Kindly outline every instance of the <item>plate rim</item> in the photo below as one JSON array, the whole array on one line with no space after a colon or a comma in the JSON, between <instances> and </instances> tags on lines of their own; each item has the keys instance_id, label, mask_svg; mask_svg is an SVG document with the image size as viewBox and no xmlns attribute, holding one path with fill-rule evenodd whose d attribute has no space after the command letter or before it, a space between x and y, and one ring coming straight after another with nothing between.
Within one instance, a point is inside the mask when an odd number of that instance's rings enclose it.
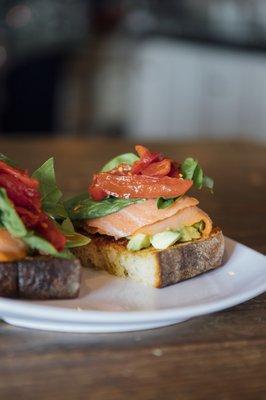
<instances>
[{"instance_id":1,"label":"plate rim","mask_svg":"<svg viewBox=\"0 0 266 400\"><path fill-rule=\"evenodd\" d=\"M71 309L64 307L52 306L37 304L23 300L17 299L9 299L0 297L0 317L17 316L29 318L35 318L40 320L44 319L48 319L52 321L86 323L108 324L119 323L119 324L140 322L144 321L148 322L152 322L177 319L182 318L189 318L203 314L207 314L231 307L251 299L265 292L266 290L266 278L262 284L254 288L239 294L234 295L215 301L208 302L200 305L176 307L156 310L124 311L81 310ZM232 239L226 237L227 241L247 249L251 251L265 259L264 255ZM7 308L12 308L11 311Z\"/></svg>"}]
</instances>

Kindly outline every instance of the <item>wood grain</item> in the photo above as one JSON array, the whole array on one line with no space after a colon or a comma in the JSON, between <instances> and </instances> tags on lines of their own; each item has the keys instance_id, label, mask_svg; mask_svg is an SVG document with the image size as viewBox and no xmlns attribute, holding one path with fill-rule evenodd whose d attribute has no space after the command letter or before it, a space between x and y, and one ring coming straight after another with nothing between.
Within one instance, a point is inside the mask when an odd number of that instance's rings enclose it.
<instances>
[{"instance_id":1,"label":"wood grain","mask_svg":"<svg viewBox=\"0 0 266 400\"><path fill-rule=\"evenodd\" d=\"M27 330L0 324L0 399L34 399L68 400L89 398L94 400L155 399L210 399L221 400L228 399L261 400L266 398L266 293L248 302L222 312L193 319L177 325L148 331L118 334L64 334ZM151 143L153 149L159 148L170 155L181 159L188 154L197 157L208 173L215 178L216 187L214 196L203 192L198 195L202 206L227 235L259 251L266 253L265 217L266 213L266 150L263 146L245 142L201 142L183 143ZM0 150L31 170L51 155L56 157L58 179L66 194L70 195L85 189L92 173L111 157L120 152L128 151L130 144L120 140L94 139L88 140L38 139L30 141L26 140L0 140Z\"/></svg>"}]
</instances>

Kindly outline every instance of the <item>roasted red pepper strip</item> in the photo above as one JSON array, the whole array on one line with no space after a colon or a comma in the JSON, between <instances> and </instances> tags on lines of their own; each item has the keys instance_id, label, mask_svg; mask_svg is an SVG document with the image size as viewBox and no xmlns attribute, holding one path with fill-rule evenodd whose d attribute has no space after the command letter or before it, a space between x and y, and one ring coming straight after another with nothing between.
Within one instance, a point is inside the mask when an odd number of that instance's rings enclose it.
<instances>
[{"instance_id":1,"label":"roasted red pepper strip","mask_svg":"<svg viewBox=\"0 0 266 400\"><path fill-rule=\"evenodd\" d=\"M89 192L93 199L98 200L102 200L104 197L93 197L96 189L105 193L105 197L110 195L122 198L143 198L147 199L160 197L169 198L178 196L183 194L189 190L192 185L193 181L177 178L172 178L167 176L161 177L152 177L141 175L115 175L108 173L99 173L94 176L93 184L89 187Z\"/></svg>"},{"instance_id":2,"label":"roasted red pepper strip","mask_svg":"<svg viewBox=\"0 0 266 400\"><path fill-rule=\"evenodd\" d=\"M172 161L171 166L171 168L168 174L168 176L173 177L180 177L181 171L181 167L180 163L176 162L177 161Z\"/></svg>"},{"instance_id":3,"label":"roasted red pepper strip","mask_svg":"<svg viewBox=\"0 0 266 400\"><path fill-rule=\"evenodd\" d=\"M93 184L90 187L89 191L91 196L94 200L99 201L105 198L106 196L106 194L104 190L103 190L97 185L96 180L95 180Z\"/></svg>"},{"instance_id":4,"label":"roasted red pepper strip","mask_svg":"<svg viewBox=\"0 0 266 400\"><path fill-rule=\"evenodd\" d=\"M166 176L168 175L171 169L171 160L169 159L164 159L164 160L156 162L151 163L150 165L143 170L141 172L142 175L149 176L161 177Z\"/></svg>"},{"instance_id":5,"label":"roasted red pepper strip","mask_svg":"<svg viewBox=\"0 0 266 400\"><path fill-rule=\"evenodd\" d=\"M157 153L151 153L148 149L143 146L139 145L136 145L135 148L137 153L140 157L140 160L136 161L133 165L131 171L132 174L139 174L152 163L158 161L160 161L162 158L161 154L156 152Z\"/></svg>"},{"instance_id":6,"label":"roasted red pepper strip","mask_svg":"<svg viewBox=\"0 0 266 400\"><path fill-rule=\"evenodd\" d=\"M135 148L136 152L140 158L143 158L147 156L152 153L147 149L147 148L141 145L136 145Z\"/></svg>"},{"instance_id":7,"label":"roasted red pepper strip","mask_svg":"<svg viewBox=\"0 0 266 400\"><path fill-rule=\"evenodd\" d=\"M16 178L23 183L29 188L38 189L39 185L39 181L35 179L30 177L26 171L15 168L9 165L2 161L0 161L0 173L4 172Z\"/></svg>"},{"instance_id":8,"label":"roasted red pepper strip","mask_svg":"<svg viewBox=\"0 0 266 400\"><path fill-rule=\"evenodd\" d=\"M41 202L41 197L39 191L38 192L39 182L35 179L31 178L26 172L10 166L1 161L0 162L0 187L5 188L9 198L14 204L16 210L25 224L27 228L35 231L54 245L55 248L59 251L63 250L66 242L66 238L59 230L53 221L42 211Z\"/></svg>"},{"instance_id":9,"label":"roasted red pepper strip","mask_svg":"<svg viewBox=\"0 0 266 400\"><path fill-rule=\"evenodd\" d=\"M44 213L42 213L36 226L35 227L36 232L53 244L55 248L59 251L62 251L64 248L66 243L66 239L65 237L59 230L56 226L52 219L51 219Z\"/></svg>"},{"instance_id":10,"label":"roasted red pepper strip","mask_svg":"<svg viewBox=\"0 0 266 400\"><path fill-rule=\"evenodd\" d=\"M39 218L39 213L33 212L23 207L17 206L15 207L17 212L23 221L25 225L28 229L32 229L37 225Z\"/></svg>"},{"instance_id":11,"label":"roasted red pepper strip","mask_svg":"<svg viewBox=\"0 0 266 400\"><path fill-rule=\"evenodd\" d=\"M19 180L13 175L9 175L5 173L0 172L0 187L4 187L10 200L16 205L21 206L33 211L41 209L41 201L39 192L35 189L27 187L26 185Z\"/></svg>"},{"instance_id":12,"label":"roasted red pepper strip","mask_svg":"<svg viewBox=\"0 0 266 400\"><path fill-rule=\"evenodd\" d=\"M66 243L66 239L64 235L59 231L57 227L54 223L44 212L40 211L37 213L32 212L22 207L16 207L16 210L23 221L27 229L33 230L54 245L54 246L58 251L62 251L64 248Z\"/></svg>"}]
</instances>

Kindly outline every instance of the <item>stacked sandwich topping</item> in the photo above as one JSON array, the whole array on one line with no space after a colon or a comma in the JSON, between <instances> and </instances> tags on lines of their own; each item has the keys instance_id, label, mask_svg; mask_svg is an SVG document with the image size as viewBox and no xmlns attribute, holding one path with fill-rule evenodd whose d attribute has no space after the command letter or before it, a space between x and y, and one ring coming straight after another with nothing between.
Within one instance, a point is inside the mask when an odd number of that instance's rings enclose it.
<instances>
[{"instance_id":1,"label":"stacked sandwich topping","mask_svg":"<svg viewBox=\"0 0 266 400\"><path fill-rule=\"evenodd\" d=\"M53 163L53 159L50 159L37 170L32 177L25 171L13 166L13 164L5 155L0 154L0 262L13 261L20 260L29 255L37 253L53 255L54 256L68 258L72 257L71 253L66 250L70 241L68 237L82 236L71 232L65 232L64 228L68 222L62 203L60 203L61 193L57 187L55 181ZM62 210L60 224L55 221L55 215L60 213ZM84 243L89 243L86 238Z\"/></svg>"},{"instance_id":2,"label":"stacked sandwich topping","mask_svg":"<svg viewBox=\"0 0 266 400\"><path fill-rule=\"evenodd\" d=\"M157 152L152 152L139 144L135 148L137 154L129 153L116 157L106 164L100 172L94 175L88 193L77 197L67 202L67 207L73 221L82 220L82 228L91 234L99 234L112 237L116 240L123 238L127 240L127 250L136 251L150 247L161 250L180 242L187 242L209 237L212 230L212 221L206 213L197 207L198 201L194 198L187 196L187 192L193 185L198 188L206 187L212 190L213 186L213 180L203 174L203 170L193 158L187 158L182 164Z\"/></svg>"}]
</instances>

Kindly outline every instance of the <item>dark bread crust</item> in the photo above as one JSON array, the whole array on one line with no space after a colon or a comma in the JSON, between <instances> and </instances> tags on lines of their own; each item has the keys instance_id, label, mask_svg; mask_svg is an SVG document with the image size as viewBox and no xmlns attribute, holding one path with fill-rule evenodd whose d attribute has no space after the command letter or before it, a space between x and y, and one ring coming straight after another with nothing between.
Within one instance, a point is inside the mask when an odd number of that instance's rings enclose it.
<instances>
[{"instance_id":1,"label":"dark bread crust","mask_svg":"<svg viewBox=\"0 0 266 400\"><path fill-rule=\"evenodd\" d=\"M15 297L31 299L69 299L77 297L79 292L81 277L81 266L79 260L70 260L46 256L38 256L34 257L28 257L22 260L13 262L0 262L0 296L5 297Z\"/></svg>"},{"instance_id":2,"label":"dark bread crust","mask_svg":"<svg viewBox=\"0 0 266 400\"><path fill-rule=\"evenodd\" d=\"M16 297L17 295L17 280L18 272L17 265L13 262L0 262L0 296L5 297Z\"/></svg>"},{"instance_id":3,"label":"dark bread crust","mask_svg":"<svg viewBox=\"0 0 266 400\"><path fill-rule=\"evenodd\" d=\"M157 253L158 263L160 267L160 276L158 284L158 287L164 287L190 278L216 268L221 265L224 252L224 238L222 232L219 230L214 230L208 239L202 239L188 243L179 244Z\"/></svg>"},{"instance_id":4,"label":"dark bread crust","mask_svg":"<svg viewBox=\"0 0 266 400\"><path fill-rule=\"evenodd\" d=\"M224 251L224 238L221 230L217 228L211 232L210 237L188 242L174 245L165 250L155 250L153 247L135 252L130 251L126 249L127 241L123 239L116 241L114 238L99 234L91 235L91 242L87 245L72 249L75 256L79 258L83 266L88 266L105 270L112 274L119 276L126 276L130 275L132 279L143 281L132 276L126 266L122 265L124 261L139 257L138 262L141 260L146 264L151 262L154 272L154 277L153 281L143 282L154 287L161 288L195 276L216 268L221 265Z\"/></svg>"}]
</instances>

